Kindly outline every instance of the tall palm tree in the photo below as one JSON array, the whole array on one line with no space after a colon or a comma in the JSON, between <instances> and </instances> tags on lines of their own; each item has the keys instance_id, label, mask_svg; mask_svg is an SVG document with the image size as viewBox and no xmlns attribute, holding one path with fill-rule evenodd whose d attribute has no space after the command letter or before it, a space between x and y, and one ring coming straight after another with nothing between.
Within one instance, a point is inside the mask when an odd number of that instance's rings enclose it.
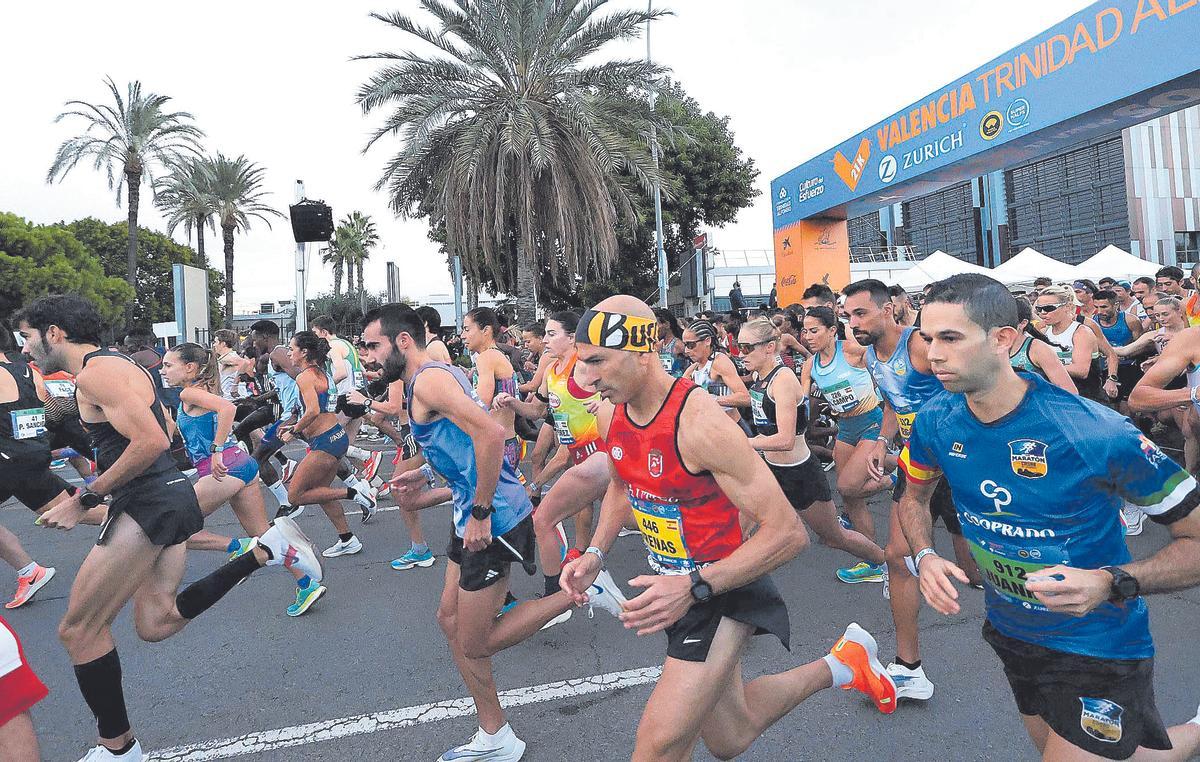
<instances>
[{"instance_id":1,"label":"tall palm tree","mask_svg":"<svg viewBox=\"0 0 1200 762\"><path fill-rule=\"evenodd\" d=\"M207 263L204 239L205 228L216 231L214 218L217 211L216 203L211 191L212 179L209 162L203 156L188 156L172 161L169 165L169 172L155 183L155 205L166 214L167 234L172 235L177 227L182 225L189 242L194 230L196 237L198 254L201 261Z\"/></svg>"},{"instance_id":2,"label":"tall palm tree","mask_svg":"<svg viewBox=\"0 0 1200 762\"><path fill-rule=\"evenodd\" d=\"M371 251L378 243L379 237L376 227L370 216L354 210L343 222L353 243L352 257L357 273L358 288L360 297L364 294L365 283L363 270L365 262L370 257Z\"/></svg>"},{"instance_id":3,"label":"tall palm tree","mask_svg":"<svg viewBox=\"0 0 1200 762\"><path fill-rule=\"evenodd\" d=\"M336 229L334 236L320 251L323 264L331 265L333 269L335 298L340 297L341 293L341 287L346 261L346 255L343 250L345 243L338 235Z\"/></svg>"},{"instance_id":4,"label":"tall palm tree","mask_svg":"<svg viewBox=\"0 0 1200 762\"><path fill-rule=\"evenodd\" d=\"M455 0L453 6L440 0L421 0L420 5L436 18L438 29L427 28L401 13L371 15L440 51L428 58L409 52L384 52L359 57L387 63L359 89L357 99L366 114L390 107L386 120L372 135L366 148L388 135L399 135L404 147L387 163L376 189L387 189L394 212L402 216L429 216L434 225L444 221L448 253L462 255L470 283L488 278L517 299L519 320L531 321L543 267L554 282L573 284L576 274L605 273L618 254L616 231L620 216L633 217L632 205L620 178L632 177L648 192L660 177L647 144L651 125L659 120L638 93L656 89L665 69L641 60L594 61L591 57L608 43L638 36L640 25L666 13L619 10L602 17L598 12L610 0ZM661 133L669 126L655 123Z\"/></svg>"},{"instance_id":5,"label":"tall palm tree","mask_svg":"<svg viewBox=\"0 0 1200 762\"><path fill-rule=\"evenodd\" d=\"M83 132L61 144L47 175L47 184L63 179L82 159L93 159L93 170L105 169L110 190L115 190L119 205L122 189L126 189L128 229L127 282L137 291L137 225L142 178L146 175L153 179L153 166L163 164L181 154L196 153L204 133L191 123L193 116L187 112L165 112L164 107L171 97L143 91L140 81L129 82L123 98L112 78L105 77L112 99L111 104L94 104L77 100L67 101L66 109L55 118L56 123L68 117L80 117L88 124ZM132 302L126 307L126 323L131 319Z\"/></svg>"},{"instance_id":6,"label":"tall palm tree","mask_svg":"<svg viewBox=\"0 0 1200 762\"><path fill-rule=\"evenodd\" d=\"M216 205L216 213L223 235L225 265L225 327L232 327L233 312L234 232L248 232L252 219L256 218L264 222L270 228L270 217L284 217L281 213L269 206L263 199L268 193L263 188L265 169L248 160L244 155L231 159L218 152L215 158L207 160L207 170L211 175L211 193Z\"/></svg>"}]
</instances>

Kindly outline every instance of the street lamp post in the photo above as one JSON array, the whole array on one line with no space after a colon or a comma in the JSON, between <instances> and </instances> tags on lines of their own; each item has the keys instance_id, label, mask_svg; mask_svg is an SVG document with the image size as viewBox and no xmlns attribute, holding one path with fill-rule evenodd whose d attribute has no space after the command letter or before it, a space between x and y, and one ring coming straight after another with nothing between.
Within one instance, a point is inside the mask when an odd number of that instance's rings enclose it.
<instances>
[{"instance_id":1,"label":"street lamp post","mask_svg":"<svg viewBox=\"0 0 1200 762\"><path fill-rule=\"evenodd\" d=\"M667 305L668 275L668 267L664 244L662 216L661 188L657 178L654 184L654 197L657 259L658 279L658 306L665 309ZM651 127L651 139L652 157L657 170L659 163L659 151L656 136L656 129L652 120ZM647 63L651 63L650 34L651 19L648 19L646 32L647 50L646 57ZM653 112L657 96L656 91L651 91L650 98L651 111ZM653 0L648 0L648 13L652 12Z\"/></svg>"}]
</instances>

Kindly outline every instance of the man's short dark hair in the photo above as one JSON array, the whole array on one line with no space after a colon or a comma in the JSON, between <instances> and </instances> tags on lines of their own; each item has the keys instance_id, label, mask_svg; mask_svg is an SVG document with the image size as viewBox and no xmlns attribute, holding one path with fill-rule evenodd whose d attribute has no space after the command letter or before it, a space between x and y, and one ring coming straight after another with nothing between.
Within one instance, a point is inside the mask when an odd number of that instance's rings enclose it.
<instances>
[{"instance_id":1,"label":"man's short dark hair","mask_svg":"<svg viewBox=\"0 0 1200 762\"><path fill-rule=\"evenodd\" d=\"M317 328L330 333L336 333L336 324L330 316L326 315L322 315L314 318L310 321L310 327Z\"/></svg>"},{"instance_id":2,"label":"man's short dark hair","mask_svg":"<svg viewBox=\"0 0 1200 762\"><path fill-rule=\"evenodd\" d=\"M418 347L423 349L426 345L426 335L424 323L417 311L413 310L409 305L401 303L390 303L368 311L362 319L361 325L364 330L375 321L380 321L380 331L394 343L397 337L402 333L407 333L411 336Z\"/></svg>"},{"instance_id":3,"label":"man's short dark hair","mask_svg":"<svg viewBox=\"0 0 1200 762\"><path fill-rule=\"evenodd\" d=\"M1052 285L1053 281L1051 277L1045 276L1040 276L1034 279L1034 287L1039 288L1046 287Z\"/></svg>"},{"instance_id":4,"label":"man's short dark hair","mask_svg":"<svg viewBox=\"0 0 1200 762\"><path fill-rule=\"evenodd\" d=\"M853 282L844 288L842 292L847 299L856 294L864 292L869 293L871 299L876 305L881 307L890 301L890 290L883 282L877 279L869 278Z\"/></svg>"},{"instance_id":5,"label":"man's short dark hair","mask_svg":"<svg viewBox=\"0 0 1200 762\"><path fill-rule=\"evenodd\" d=\"M986 331L999 327L1016 327L1019 321L1019 313L1015 299L1003 284L989 276L973 273L962 273L934 283L925 298L925 304L944 303L961 305L969 319Z\"/></svg>"},{"instance_id":6,"label":"man's short dark hair","mask_svg":"<svg viewBox=\"0 0 1200 762\"><path fill-rule=\"evenodd\" d=\"M1184 278L1184 273L1179 267L1173 266L1165 266L1156 271L1156 278L1165 278L1177 281L1182 281Z\"/></svg>"},{"instance_id":7,"label":"man's short dark hair","mask_svg":"<svg viewBox=\"0 0 1200 762\"><path fill-rule=\"evenodd\" d=\"M30 304L17 316L18 322L24 322L44 335L52 325L58 326L65 334L69 343L82 344L101 345L100 333L102 328L102 321L98 311L90 301L78 295L68 294L41 297Z\"/></svg>"},{"instance_id":8,"label":"man's short dark hair","mask_svg":"<svg viewBox=\"0 0 1200 762\"><path fill-rule=\"evenodd\" d=\"M1113 278L1107 276L1099 279L1098 284L1101 288L1108 288L1115 284L1116 284L1116 280ZM1105 285L1107 282L1107 286Z\"/></svg>"},{"instance_id":9,"label":"man's short dark hair","mask_svg":"<svg viewBox=\"0 0 1200 762\"><path fill-rule=\"evenodd\" d=\"M893 285L888 288L888 292L890 297L898 297L907 296L907 291L902 287L898 285Z\"/></svg>"},{"instance_id":10,"label":"man's short dark hair","mask_svg":"<svg viewBox=\"0 0 1200 762\"><path fill-rule=\"evenodd\" d=\"M1146 276L1143 276L1138 278L1133 281L1134 284L1140 283L1148 286L1152 291L1156 289L1157 285L1154 279L1150 278Z\"/></svg>"},{"instance_id":11,"label":"man's short dark hair","mask_svg":"<svg viewBox=\"0 0 1200 762\"><path fill-rule=\"evenodd\" d=\"M280 334L280 328L278 324L273 321L265 319L254 322L250 327L250 331L266 336L273 336L278 337Z\"/></svg>"},{"instance_id":12,"label":"man's short dark hair","mask_svg":"<svg viewBox=\"0 0 1200 762\"><path fill-rule=\"evenodd\" d=\"M153 349L157 344L158 340L152 329L142 326L131 328L125 338L124 343L127 348L133 351L140 351L148 349Z\"/></svg>"},{"instance_id":13,"label":"man's short dark hair","mask_svg":"<svg viewBox=\"0 0 1200 762\"><path fill-rule=\"evenodd\" d=\"M832 303L836 301L832 289L827 285L820 283L814 283L805 289L802 295L802 300L814 298Z\"/></svg>"},{"instance_id":14,"label":"man's short dark hair","mask_svg":"<svg viewBox=\"0 0 1200 762\"><path fill-rule=\"evenodd\" d=\"M428 327L431 333L436 334L439 332L442 326L441 315L437 309L428 305L423 305L416 308L416 313Z\"/></svg>"},{"instance_id":15,"label":"man's short dark hair","mask_svg":"<svg viewBox=\"0 0 1200 762\"><path fill-rule=\"evenodd\" d=\"M1104 289L1095 293L1092 300L1103 300L1111 302L1115 304L1117 301L1117 296L1112 290Z\"/></svg>"},{"instance_id":16,"label":"man's short dark hair","mask_svg":"<svg viewBox=\"0 0 1200 762\"><path fill-rule=\"evenodd\" d=\"M536 338L543 339L545 336L545 325L544 321L538 320L523 328L523 330L532 333Z\"/></svg>"}]
</instances>

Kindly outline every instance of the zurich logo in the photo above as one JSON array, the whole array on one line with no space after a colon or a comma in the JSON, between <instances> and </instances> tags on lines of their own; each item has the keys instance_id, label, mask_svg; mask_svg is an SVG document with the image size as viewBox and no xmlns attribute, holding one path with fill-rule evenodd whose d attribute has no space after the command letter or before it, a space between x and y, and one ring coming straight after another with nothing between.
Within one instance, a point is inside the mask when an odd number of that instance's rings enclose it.
<instances>
[{"instance_id":1,"label":"zurich logo","mask_svg":"<svg viewBox=\"0 0 1200 762\"><path fill-rule=\"evenodd\" d=\"M897 162L894 156L886 155L881 160L878 170L880 180L885 183L890 183L895 179L897 171Z\"/></svg>"}]
</instances>

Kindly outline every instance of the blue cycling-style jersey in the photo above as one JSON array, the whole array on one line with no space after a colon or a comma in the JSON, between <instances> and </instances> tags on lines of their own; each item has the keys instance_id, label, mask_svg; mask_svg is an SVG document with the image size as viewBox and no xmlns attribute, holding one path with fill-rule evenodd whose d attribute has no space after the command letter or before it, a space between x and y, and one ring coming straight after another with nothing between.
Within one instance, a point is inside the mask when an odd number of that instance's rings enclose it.
<instances>
[{"instance_id":1,"label":"blue cycling-style jersey","mask_svg":"<svg viewBox=\"0 0 1200 762\"><path fill-rule=\"evenodd\" d=\"M985 580L987 617L1001 634L1052 649L1104 659L1150 658L1153 654L1146 602L1140 597L1119 605L1106 602L1082 617L1048 611L1024 586L1028 577L1053 564L1090 570L1131 561L1119 515L1123 499L1139 507L1158 523L1168 524L1189 514L1200 501L1197 481L1115 411L1055 387L1037 375L1021 374L1030 387L1014 411L990 424L981 423L969 409L963 394L943 393L928 401L917 418L902 465L913 483L929 483L942 474L949 482L964 533Z\"/></svg>"}]
</instances>

